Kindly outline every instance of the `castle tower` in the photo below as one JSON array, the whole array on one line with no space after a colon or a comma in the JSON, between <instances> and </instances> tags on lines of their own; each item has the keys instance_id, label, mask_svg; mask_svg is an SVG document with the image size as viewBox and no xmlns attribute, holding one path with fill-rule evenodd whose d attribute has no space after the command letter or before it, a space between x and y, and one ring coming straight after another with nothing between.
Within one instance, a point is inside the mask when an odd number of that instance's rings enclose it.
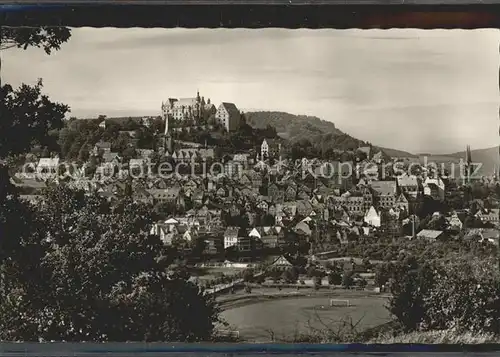
<instances>
[{"instance_id":1,"label":"castle tower","mask_svg":"<svg viewBox=\"0 0 500 357\"><path fill-rule=\"evenodd\" d=\"M164 114L165 126L164 135L167 135L169 131L169 121L168 114Z\"/></svg>"}]
</instances>

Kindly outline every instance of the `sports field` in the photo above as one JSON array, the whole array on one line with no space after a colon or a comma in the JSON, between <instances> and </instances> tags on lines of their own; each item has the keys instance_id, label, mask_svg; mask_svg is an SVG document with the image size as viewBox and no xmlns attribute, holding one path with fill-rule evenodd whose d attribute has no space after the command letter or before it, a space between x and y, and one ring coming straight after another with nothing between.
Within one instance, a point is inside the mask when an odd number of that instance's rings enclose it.
<instances>
[{"instance_id":1,"label":"sports field","mask_svg":"<svg viewBox=\"0 0 500 357\"><path fill-rule=\"evenodd\" d=\"M324 324L337 327L341 320L351 319L355 321L361 320L358 326L358 330L363 330L383 324L389 321L389 314L385 308L386 298L365 294L357 294L353 292L338 290L330 296L308 296L262 301L256 303L230 308L222 313L222 317L229 323L232 329L238 331L241 339L251 342L269 342L272 334L278 339L284 336L291 337L297 333L306 333L311 331L310 326L314 328L324 328ZM329 307L330 298L349 300L349 307L339 302L339 306Z\"/></svg>"}]
</instances>

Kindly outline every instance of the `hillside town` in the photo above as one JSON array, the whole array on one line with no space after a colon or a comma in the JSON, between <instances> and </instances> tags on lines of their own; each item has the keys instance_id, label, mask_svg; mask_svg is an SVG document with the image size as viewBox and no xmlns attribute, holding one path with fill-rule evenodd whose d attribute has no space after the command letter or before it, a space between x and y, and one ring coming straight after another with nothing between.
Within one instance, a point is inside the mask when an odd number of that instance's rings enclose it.
<instances>
[{"instance_id":1,"label":"hillside town","mask_svg":"<svg viewBox=\"0 0 500 357\"><path fill-rule=\"evenodd\" d=\"M16 342L113 343L128 342L187 343L239 342L324 343L491 343L500 341L500 191L497 134L489 127L497 125L496 87L498 72L495 51L481 51L489 40L496 49L497 34L486 31L380 31L237 30L134 28L71 28L50 26L13 28L2 30L2 69L9 73L1 86L3 105L0 144L0 340Z\"/></svg>"},{"instance_id":2,"label":"hillside town","mask_svg":"<svg viewBox=\"0 0 500 357\"><path fill-rule=\"evenodd\" d=\"M125 196L146 204L157 214L158 220L151 228L151 234L158 236L165 245L179 247L194 254L189 257L199 263L246 263L251 265L274 259L278 266L284 257L292 262L300 258L310 259L320 254L365 241L422 240L430 241L445 240L461 235L470 239L498 244L499 207L497 194L499 190L496 174L490 177L475 177L469 146L462 166L451 171L427 162L427 166L399 158L391 158L370 146L360 147L346 153L355 160L331 161L320 158L292 158L288 149L276 138L255 138L258 145L249 149L218 152L216 145L181 140L195 132L208 132L223 136L237 132L244 123L244 115L235 104L222 102L218 107L198 94L195 98L170 99L162 103L160 117L144 117L116 131L117 124L103 116L93 120L75 119L66 125L87 121L102 135L94 136L87 154L80 151L78 163L65 161L55 152L46 157L31 155L14 177L14 183L24 191L22 198L35 201L39 190L51 185L65 185L104 197L110 202L118 201ZM140 145L140 130L150 130L156 126L146 145ZM121 149L116 144L117 137L126 143ZM115 127L113 132L105 131L111 126Z\"/></svg>"}]
</instances>

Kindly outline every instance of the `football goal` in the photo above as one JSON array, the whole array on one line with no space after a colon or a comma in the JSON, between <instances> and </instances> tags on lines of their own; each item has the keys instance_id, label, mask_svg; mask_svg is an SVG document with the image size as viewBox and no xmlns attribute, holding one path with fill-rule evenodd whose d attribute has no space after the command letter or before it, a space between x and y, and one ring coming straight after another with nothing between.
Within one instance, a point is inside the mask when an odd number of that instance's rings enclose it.
<instances>
[{"instance_id":1,"label":"football goal","mask_svg":"<svg viewBox=\"0 0 500 357\"><path fill-rule=\"evenodd\" d=\"M341 305L342 306L344 305L348 307L350 306L350 304L349 300L337 299L330 299L330 306L337 306Z\"/></svg>"}]
</instances>

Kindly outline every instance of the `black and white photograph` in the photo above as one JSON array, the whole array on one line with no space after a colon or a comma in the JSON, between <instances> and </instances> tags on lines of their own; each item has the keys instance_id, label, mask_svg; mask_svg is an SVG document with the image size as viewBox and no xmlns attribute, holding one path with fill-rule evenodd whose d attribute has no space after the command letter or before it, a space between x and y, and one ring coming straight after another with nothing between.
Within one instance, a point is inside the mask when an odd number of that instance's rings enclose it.
<instances>
[{"instance_id":1,"label":"black and white photograph","mask_svg":"<svg viewBox=\"0 0 500 357\"><path fill-rule=\"evenodd\" d=\"M478 344L500 342L500 200L498 128L499 32L493 29L476 30L246 29L4 27L1 40L0 197L0 341L27 342L377 343Z\"/></svg>"}]
</instances>

